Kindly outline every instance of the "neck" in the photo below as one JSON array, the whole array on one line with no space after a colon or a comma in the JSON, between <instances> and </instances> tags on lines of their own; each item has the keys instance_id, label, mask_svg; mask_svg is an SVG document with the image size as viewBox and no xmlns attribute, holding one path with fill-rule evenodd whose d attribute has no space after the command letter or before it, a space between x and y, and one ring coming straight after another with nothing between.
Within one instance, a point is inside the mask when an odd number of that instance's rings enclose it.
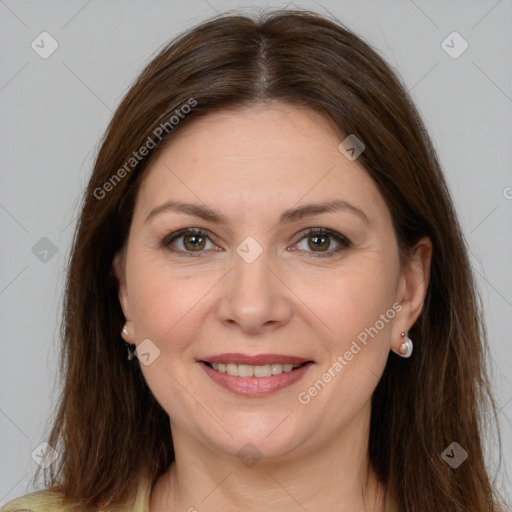
<instances>
[{"instance_id":1,"label":"neck","mask_svg":"<svg viewBox=\"0 0 512 512\"><path fill-rule=\"evenodd\" d=\"M327 444L305 448L300 454L287 454L275 459L260 459L255 463L246 465L235 455L229 455L213 450L174 425L172 429L176 453L176 458L166 473L160 477L152 490L150 508L151 512L184 510L193 511L243 510L247 512L256 512L276 509L285 512L295 512L299 510L336 510L342 512L385 512L385 487L379 482L368 461L368 429L361 429L361 422L355 422Z\"/></svg>"}]
</instances>

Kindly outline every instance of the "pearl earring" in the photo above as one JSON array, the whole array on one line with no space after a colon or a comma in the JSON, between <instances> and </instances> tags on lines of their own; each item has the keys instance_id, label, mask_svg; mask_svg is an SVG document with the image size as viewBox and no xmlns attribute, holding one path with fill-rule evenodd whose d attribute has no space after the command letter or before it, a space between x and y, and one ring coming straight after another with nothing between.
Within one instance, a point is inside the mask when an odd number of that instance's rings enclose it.
<instances>
[{"instance_id":1,"label":"pearl earring","mask_svg":"<svg viewBox=\"0 0 512 512\"><path fill-rule=\"evenodd\" d=\"M399 350L401 357L408 358L411 356L413 349L413 345L412 341L407 335L405 331L404 330L401 334L401 335L404 340L404 341L400 347Z\"/></svg>"},{"instance_id":2,"label":"pearl earring","mask_svg":"<svg viewBox=\"0 0 512 512\"><path fill-rule=\"evenodd\" d=\"M133 360L135 356L134 352L136 348L135 344L131 344L123 340L124 343L128 353L126 358L130 361ZM122 328L122 333L127 336L128 336L128 331L126 326L125 324Z\"/></svg>"}]
</instances>

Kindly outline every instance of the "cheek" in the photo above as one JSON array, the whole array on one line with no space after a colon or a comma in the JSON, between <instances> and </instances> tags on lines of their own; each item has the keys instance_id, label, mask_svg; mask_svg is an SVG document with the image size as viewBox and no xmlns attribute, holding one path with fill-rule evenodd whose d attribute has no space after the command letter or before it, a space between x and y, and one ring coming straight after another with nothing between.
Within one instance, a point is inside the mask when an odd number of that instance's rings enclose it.
<instances>
[{"instance_id":1,"label":"cheek","mask_svg":"<svg viewBox=\"0 0 512 512\"><path fill-rule=\"evenodd\" d=\"M311 417L323 416L326 424L338 425L355 416L368 402L383 372L389 352L389 335L392 319L397 315L392 306L393 300L392 289L384 279L369 278L370 274L366 272L358 275L350 274L329 280L330 294L311 297L311 307L318 315L317 328L313 330L318 333L324 323L330 329L322 328L324 333L317 342L322 348L322 359L318 369L314 376L306 380L301 388L302 394L298 396L299 403L310 407Z\"/></svg>"},{"instance_id":2,"label":"cheek","mask_svg":"<svg viewBox=\"0 0 512 512\"><path fill-rule=\"evenodd\" d=\"M302 277L300 287L297 291L298 297L305 297L304 303L315 313L318 332L326 333L322 335L328 344L330 353L344 351L357 336L375 324L392 306L394 295L394 288L393 284L394 272L388 267L386 272L378 259L369 257L343 266L338 270L321 273L316 273L311 279ZM386 331L390 326L386 321L383 327L380 321L378 325L379 330Z\"/></svg>"},{"instance_id":3,"label":"cheek","mask_svg":"<svg viewBox=\"0 0 512 512\"><path fill-rule=\"evenodd\" d=\"M167 351L177 351L184 347L199 325L194 319L197 315L208 291L214 288L219 279L217 275L211 272L202 272L198 275L183 275L180 271L164 261L155 262L150 259L142 256L133 259L132 278L129 283L133 315L137 339L149 338Z\"/></svg>"}]
</instances>

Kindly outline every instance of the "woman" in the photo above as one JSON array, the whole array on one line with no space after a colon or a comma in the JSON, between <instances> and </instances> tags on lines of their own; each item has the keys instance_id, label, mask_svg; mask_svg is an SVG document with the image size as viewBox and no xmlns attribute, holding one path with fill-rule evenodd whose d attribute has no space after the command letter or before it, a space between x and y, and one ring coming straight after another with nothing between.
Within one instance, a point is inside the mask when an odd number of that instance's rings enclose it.
<instances>
[{"instance_id":1,"label":"woman","mask_svg":"<svg viewBox=\"0 0 512 512\"><path fill-rule=\"evenodd\" d=\"M98 156L85 198L73 245L67 281L63 337L64 390L48 444L61 455L48 469L47 489L15 500L1 510L215 511L219 510L454 511L501 511L484 462L479 428L487 408L495 411L485 370L486 340L465 245L447 187L429 137L404 88L385 62L362 40L335 21L304 11L277 11L255 20L244 16L220 16L193 29L170 44L144 70L115 113Z\"/></svg>"}]
</instances>

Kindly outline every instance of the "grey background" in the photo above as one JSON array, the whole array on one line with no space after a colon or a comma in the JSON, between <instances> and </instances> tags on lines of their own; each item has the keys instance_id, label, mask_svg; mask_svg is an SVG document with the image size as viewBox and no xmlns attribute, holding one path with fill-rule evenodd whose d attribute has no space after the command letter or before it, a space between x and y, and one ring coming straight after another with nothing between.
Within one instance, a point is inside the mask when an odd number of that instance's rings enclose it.
<instances>
[{"instance_id":1,"label":"grey background","mask_svg":"<svg viewBox=\"0 0 512 512\"><path fill-rule=\"evenodd\" d=\"M1 145L0 220L2 245L0 278L1 346L0 369L0 505L32 489L29 484L37 466L30 454L45 440L44 428L57 397L58 329L65 264L76 217L78 200L89 176L100 139L116 106L133 80L156 51L177 33L222 10L251 6L240 1L190 0L184 3L157 1L0 1L0 93ZM451 1L402 0L386 1L324 1L292 4L332 13L373 45L402 76L425 120L436 145L464 229L483 300L493 361L493 379L500 413L504 458L496 483L510 498L512 461L512 346L509 332L512 309L512 187L512 128L512 4L510 0ZM42 31L48 31L60 46L48 59L42 59L30 46ZM456 30L470 45L456 60L450 57L440 44ZM496 446L489 429L490 469L497 467ZM277 2L269 6L291 5Z\"/></svg>"}]
</instances>

